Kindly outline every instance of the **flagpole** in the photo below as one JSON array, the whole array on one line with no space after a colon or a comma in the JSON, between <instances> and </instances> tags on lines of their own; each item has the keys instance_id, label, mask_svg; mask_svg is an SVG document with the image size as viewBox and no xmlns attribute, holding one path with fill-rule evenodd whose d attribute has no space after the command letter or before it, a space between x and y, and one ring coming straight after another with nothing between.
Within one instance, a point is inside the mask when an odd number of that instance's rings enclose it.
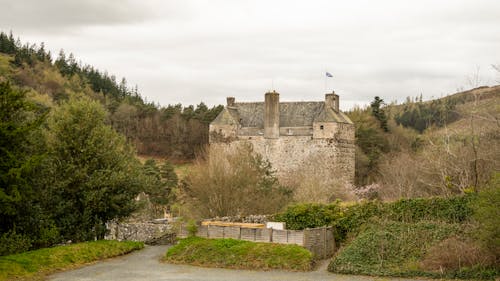
<instances>
[{"instance_id":1,"label":"flagpole","mask_svg":"<svg viewBox=\"0 0 500 281\"><path fill-rule=\"evenodd\" d=\"M324 81L325 87L325 93L327 93L327 78L326 73L327 71L325 67L325 72L323 74L325 82Z\"/></svg>"}]
</instances>

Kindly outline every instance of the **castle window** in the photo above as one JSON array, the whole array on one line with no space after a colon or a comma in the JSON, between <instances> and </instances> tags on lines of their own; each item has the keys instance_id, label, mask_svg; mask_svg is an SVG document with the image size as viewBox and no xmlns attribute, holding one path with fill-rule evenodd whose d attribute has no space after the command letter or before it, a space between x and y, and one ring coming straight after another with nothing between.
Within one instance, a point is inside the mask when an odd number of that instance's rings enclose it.
<instances>
[{"instance_id":1,"label":"castle window","mask_svg":"<svg viewBox=\"0 0 500 281\"><path fill-rule=\"evenodd\" d=\"M324 129L324 125L320 125L320 130L323 130Z\"/></svg>"},{"instance_id":2,"label":"castle window","mask_svg":"<svg viewBox=\"0 0 500 281\"><path fill-rule=\"evenodd\" d=\"M287 132L288 135L292 135L292 130L290 129L288 129Z\"/></svg>"}]
</instances>

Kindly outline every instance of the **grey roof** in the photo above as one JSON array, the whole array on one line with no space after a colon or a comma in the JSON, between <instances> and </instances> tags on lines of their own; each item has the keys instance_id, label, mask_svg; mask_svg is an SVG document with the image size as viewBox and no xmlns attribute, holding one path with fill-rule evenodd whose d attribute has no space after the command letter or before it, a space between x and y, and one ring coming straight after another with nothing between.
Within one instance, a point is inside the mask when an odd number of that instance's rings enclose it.
<instances>
[{"instance_id":1,"label":"grey roof","mask_svg":"<svg viewBox=\"0 0 500 281\"><path fill-rule=\"evenodd\" d=\"M227 125L233 125L238 124L238 119L236 115L235 117L235 113L237 116L237 112L230 112L234 110L230 110L226 106L212 122L212 124Z\"/></svg>"},{"instance_id":2,"label":"grey roof","mask_svg":"<svg viewBox=\"0 0 500 281\"><path fill-rule=\"evenodd\" d=\"M280 102L280 127L293 127L312 126L313 122L330 122L347 123L352 124L352 122L346 115L341 112L335 112L333 109L326 107L324 102ZM263 128L264 120L264 102L240 102L224 109L213 122L213 124L233 124L238 121L242 127L252 127Z\"/></svg>"}]
</instances>

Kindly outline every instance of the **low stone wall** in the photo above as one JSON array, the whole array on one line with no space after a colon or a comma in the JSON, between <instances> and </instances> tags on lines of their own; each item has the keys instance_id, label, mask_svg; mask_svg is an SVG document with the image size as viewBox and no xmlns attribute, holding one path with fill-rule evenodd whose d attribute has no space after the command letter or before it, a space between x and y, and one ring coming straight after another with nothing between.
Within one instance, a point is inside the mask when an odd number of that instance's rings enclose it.
<instances>
[{"instance_id":1,"label":"low stone wall","mask_svg":"<svg viewBox=\"0 0 500 281\"><path fill-rule=\"evenodd\" d=\"M270 216L266 215L250 215L246 216L235 216L217 217L209 219L205 219L205 221L213 221L232 222L253 223L260 223L264 224L269 221Z\"/></svg>"},{"instance_id":2,"label":"low stone wall","mask_svg":"<svg viewBox=\"0 0 500 281\"><path fill-rule=\"evenodd\" d=\"M105 237L106 240L116 240L121 241L125 240L132 241L139 241L144 242L147 244L171 244L175 239L175 234L172 225L167 222L159 222L152 221L148 222L130 222L128 223L124 222L120 223L116 222L108 222L106 225L109 233Z\"/></svg>"},{"instance_id":3,"label":"low stone wall","mask_svg":"<svg viewBox=\"0 0 500 281\"><path fill-rule=\"evenodd\" d=\"M206 238L230 238L255 242L265 242L285 244L295 244L303 247L312 252L317 259L324 259L333 256L335 249L335 244L332 227L324 227L301 230L275 230L271 228L250 228L235 226L219 226L213 225L203 226L198 226L198 230L195 236ZM176 236L183 238L188 236L188 232L185 226L181 226Z\"/></svg>"}]
</instances>

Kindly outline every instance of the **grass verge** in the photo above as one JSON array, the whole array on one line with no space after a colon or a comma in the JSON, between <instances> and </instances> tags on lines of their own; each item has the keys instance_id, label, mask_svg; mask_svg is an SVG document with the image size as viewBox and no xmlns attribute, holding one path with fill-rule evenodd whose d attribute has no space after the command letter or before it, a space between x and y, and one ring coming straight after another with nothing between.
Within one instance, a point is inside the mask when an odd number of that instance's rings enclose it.
<instances>
[{"instance_id":1,"label":"grass verge","mask_svg":"<svg viewBox=\"0 0 500 281\"><path fill-rule=\"evenodd\" d=\"M140 249L144 246L142 242L133 242L127 241L123 242L100 240L101 241L88 242L55 247L36 250L13 255L4 256L0 257L0 281L7 280L20 280L24 279L41 280L45 276L51 273L72 268L98 260L108 258L125 254L135 250Z\"/></svg>"},{"instance_id":2,"label":"grass verge","mask_svg":"<svg viewBox=\"0 0 500 281\"><path fill-rule=\"evenodd\" d=\"M178 244L168 250L163 260L171 263L188 264L200 266L242 269L254 269L263 270L278 269L294 271L307 271L312 269L313 261L312 255L308 250L296 245L289 245L265 243L259 243L230 239L208 239L196 237L192 237L180 240Z\"/></svg>"}]
</instances>

